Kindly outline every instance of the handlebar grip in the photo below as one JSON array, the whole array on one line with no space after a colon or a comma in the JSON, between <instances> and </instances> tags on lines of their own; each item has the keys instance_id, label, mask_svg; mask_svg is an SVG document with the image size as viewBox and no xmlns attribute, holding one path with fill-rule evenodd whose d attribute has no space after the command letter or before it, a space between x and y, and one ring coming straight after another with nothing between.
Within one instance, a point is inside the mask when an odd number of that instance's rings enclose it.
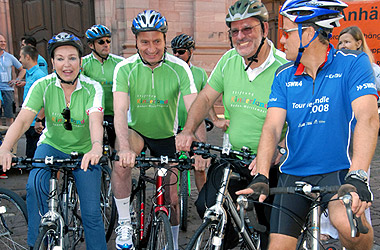
<instances>
[{"instance_id":1,"label":"handlebar grip","mask_svg":"<svg viewBox=\"0 0 380 250\"><path fill-rule=\"evenodd\" d=\"M369 229L365 226L364 226L362 222L361 217L358 217L354 216L355 219L357 223L357 228L359 233L367 234L369 231Z\"/></svg>"}]
</instances>

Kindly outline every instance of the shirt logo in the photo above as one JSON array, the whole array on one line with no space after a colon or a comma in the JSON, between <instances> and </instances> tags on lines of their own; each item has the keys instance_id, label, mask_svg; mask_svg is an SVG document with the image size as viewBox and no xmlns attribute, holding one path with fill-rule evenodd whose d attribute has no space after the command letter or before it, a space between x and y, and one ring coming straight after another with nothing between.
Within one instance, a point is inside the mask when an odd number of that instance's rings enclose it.
<instances>
[{"instance_id":1,"label":"shirt logo","mask_svg":"<svg viewBox=\"0 0 380 250\"><path fill-rule=\"evenodd\" d=\"M302 85L302 81L299 82L295 81L293 82L288 82L286 83L286 87L301 87Z\"/></svg>"},{"instance_id":2,"label":"shirt logo","mask_svg":"<svg viewBox=\"0 0 380 250\"><path fill-rule=\"evenodd\" d=\"M337 73L333 74L330 74L325 76L325 77L330 79L341 78L342 77L342 73Z\"/></svg>"}]
</instances>

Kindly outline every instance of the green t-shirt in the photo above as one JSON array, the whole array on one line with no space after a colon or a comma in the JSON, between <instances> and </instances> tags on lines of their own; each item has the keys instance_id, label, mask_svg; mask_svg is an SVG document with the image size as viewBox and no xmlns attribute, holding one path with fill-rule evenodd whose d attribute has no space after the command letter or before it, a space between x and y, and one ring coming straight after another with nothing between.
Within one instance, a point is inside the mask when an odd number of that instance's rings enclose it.
<instances>
[{"instance_id":1,"label":"green t-shirt","mask_svg":"<svg viewBox=\"0 0 380 250\"><path fill-rule=\"evenodd\" d=\"M47 144L67 154L75 151L79 153L86 153L90 151L92 147L89 126L89 114L93 112L103 112L103 91L101 85L97 82L81 74L78 80L76 88L72 94L70 100L70 114L72 127L71 131L65 129L63 125L64 121L63 117L61 113L66 106L65 96L59 80L54 72L53 73L35 82L30 89L24 103L22 108L33 111L37 114L41 108L45 108L45 127L38 143L42 143Z\"/></svg>"},{"instance_id":2,"label":"green t-shirt","mask_svg":"<svg viewBox=\"0 0 380 250\"><path fill-rule=\"evenodd\" d=\"M109 54L108 58L102 63L98 61L92 53L84 57L83 58L82 69L83 67L83 74L91 78L100 83L103 88L105 102L104 111L104 115L113 115L113 95L112 91L113 81L113 75L116 65L124 59L123 57L112 54Z\"/></svg>"},{"instance_id":3,"label":"green t-shirt","mask_svg":"<svg viewBox=\"0 0 380 250\"><path fill-rule=\"evenodd\" d=\"M165 60L152 70L142 62L138 54L132 56L118 64L115 69L113 91L118 91L128 93L130 98L130 107L129 109L131 120L128 125L132 128L148 138L155 139L159 139L168 138L176 134L178 126L178 106L180 93L187 95L193 93L197 93L192 74L188 65L182 60L172 55L166 53Z\"/></svg>"},{"instance_id":4,"label":"green t-shirt","mask_svg":"<svg viewBox=\"0 0 380 250\"><path fill-rule=\"evenodd\" d=\"M267 105L276 69L281 65L287 62L284 53L274 48L273 44L270 41L271 47L271 51L266 61L260 66L252 71L255 76L252 81L249 79L248 72L244 70L246 66L243 59L234 48L225 53L219 61L208 79L208 84L219 93L223 93L223 97L225 108L227 109L230 121L229 130L229 139L234 149L239 150L244 146L249 147L253 153L257 153L257 149L267 111Z\"/></svg>"},{"instance_id":5,"label":"green t-shirt","mask_svg":"<svg viewBox=\"0 0 380 250\"><path fill-rule=\"evenodd\" d=\"M199 67L194 66L190 64L190 69L193 75L194 80L197 90L197 92L200 92L205 86L207 82L207 74L205 70ZM181 95L179 104L178 115L178 123L181 128L183 128L185 124L187 117L187 111L184 103L182 93Z\"/></svg>"}]
</instances>

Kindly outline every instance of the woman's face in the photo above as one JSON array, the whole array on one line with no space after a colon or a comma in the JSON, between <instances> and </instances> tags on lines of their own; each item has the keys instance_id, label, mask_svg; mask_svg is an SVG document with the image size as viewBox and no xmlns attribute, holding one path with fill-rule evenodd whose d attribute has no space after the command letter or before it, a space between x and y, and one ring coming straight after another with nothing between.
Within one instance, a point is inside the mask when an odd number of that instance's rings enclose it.
<instances>
[{"instance_id":1,"label":"woman's face","mask_svg":"<svg viewBox=\"0 0 380 250\"><path fill-rule=\"evenodd\" d=\"M81 58L79 57L78 50L74 47L70 45L64 45L66 46L61 46L55 49L54 52L54 59L52 59L53 68L55 69L57 73L63 80L68 81L72 81L76 78L79 73L81 65Z\"/></svg>"},{"instance_id":2,"label":"woman's face","mask_svg":"<svg viewBox=\"0 0 380 250\"><path fill-rule=\"evenodd\" d=\"M339 37L338 48L339 49L343 49L356 50L360 49L361 45L362 45L362 41L360 40L357 41L351 34L347 33L345 33Z\"/></svg>"}]
</instances>

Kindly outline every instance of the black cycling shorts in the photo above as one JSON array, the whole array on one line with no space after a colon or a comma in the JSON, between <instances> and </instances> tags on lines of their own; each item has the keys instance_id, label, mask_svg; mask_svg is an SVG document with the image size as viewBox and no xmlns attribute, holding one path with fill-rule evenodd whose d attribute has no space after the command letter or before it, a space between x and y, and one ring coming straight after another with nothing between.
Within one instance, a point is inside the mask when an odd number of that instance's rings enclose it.
<instances>
[{"instance_id":1,"label":"black cycling shorts","mask_svg":"<svg viewBox=\"0 0 380 250\"><path fill-rule=\"evenodd\" d=\"M143 138L144 142L144 147L143 152L147 147L150 151L150 155L155 156L153 157L167 156L170 158L174 158L175 156L176 151L175 140L175 136L169 137L170 138L158 139L152 139L145 136L138 132L139 131L133 130L137 133Z\"/></svg>"},{"instance_id":2,"label":"black cycling shorts","mask_svg":"<svg viewBox=\"0 0 380 250\"><path fill-rule=\"evenodd\" d=\"M114 125L114 117L111 115L105 115L104 117L104 121L106 121L112 125L110 125L105 127L107 134L108 141L109 145L113 148L115 148L115 144L116 136Z\"/></svg>"},{"instance_id":3,"label":"black cycling shorts","mask_svg":"<svg viewBox=\"0 0 380 250\"><path fill-rule=\"evenodd\" d=\"M307 215L310 211L311 204L311 200L299 195L293 194L285 194L281 195L275 195L273 204L276 208L272 208L270 223L270 233L275 233L282 234L298 238L302 228L306 220ZM344 178L348 171L347 169L320 175L316 175L304 177L289 175L281 173L278 182L278 187L295 187L295 181L304 181L312 185L327 186L338 186L344 183ZM323 205L321 209L327 209L328 201L335 195L329 193L327 194L321 194L321 200Z\"/></svg>"}]
</instances>

